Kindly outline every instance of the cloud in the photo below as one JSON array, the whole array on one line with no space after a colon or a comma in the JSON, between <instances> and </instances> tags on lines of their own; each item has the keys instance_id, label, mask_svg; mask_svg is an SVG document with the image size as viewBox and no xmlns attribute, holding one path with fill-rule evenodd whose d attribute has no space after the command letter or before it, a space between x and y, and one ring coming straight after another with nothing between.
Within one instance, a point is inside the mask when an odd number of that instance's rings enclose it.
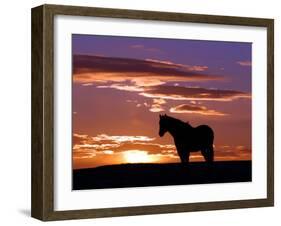
<instances>
[{"instance_id":1,"label":"cloud","mask_svg":"<svg viewBox=\"0 0 281 226\"><path fill-rule=\"evenodd\" d=\"M167 61L152 59L144 59L149 62L157 63L161 64L161 67L173 68L177 69L177 68L181 69L185 71L200 71L198 72L206 71L208 68L208 66L194 65L192 65L178 64L171 61ZM157 65L158 64L154 65L157 66Z\"/></svg>"},{"instance_id":2,"label":"cloud","mask_svg":"<svg viewBox=\"0 0 281 226\"><path fill-rule=\"evenodd\" d=\"M153 102L149 110L149 111L154 112L160 112L165 111L164 107L162 106L167 103L166 102L164 99L153 99Z\"/></svg>"},{"instance_id":3,"label":"cloud","mask_svg":"<svg viewBox=\"0 0 281 226\"><path fill-rule=\"evenodd\" d=\"M153 103L157 104L162 105L166 103L166 100L162 99L153 99Z\"/></svg>"},{"instance_id":4,"label":"cloud","mask_svg":"<svg viewBox=\"0 0 281 226\"><path fill-rule=\"evenodd\" d=\"M137 100L126 100L126 102L131 103L137 103Z\"/></svg>"},{"instance_id":5,"label":"cloud","mask_svg":"<svg viewBox=\"0 0 281 226\"><path fill-rule=\"evenodd\" d=\"M206 109L208 108L204 106L192 105L186 104L183 104L170 108L170 112L173 113L181 113L198 114L212 116L224 116L228 114L214 110Z\"/></svg>"},{"instance_id":6,"label":"cloud","mask_svg":"<svg viewBox=\"0 0 281 226\"><path fill-rule=\"evenodd\" d=\"M143 92L144 90L145 89L139 86L133 85L116 84L110 84L112 85L105 85L95 86L98 88L111 88L124 91L137 92Z\"/></svg>"},{"instance_id":7,"label":"cloud","mask_svg":"<svg viewBox=\"0 0 281 226\"><path fill-rule=\"evenodd\" d=\"M133 85L115 84L105 86L96 86L99 88L111 88L133 92L136 92L140 95L148 98L152 98L152 104L149 105L149 111L154 112L161 112L166 111L164 107L168 100L189 100L191 104L183 104L170 108L170 112L175 113L191 113L204 115L223 116L228 114L219 111L207 109L205 106L200 106L196 104L201 104L200 100L211 101L231 101L236 99L245 98L250 99L251 95L248 93L232 90L214 89L210 89L197 87L170 86L166 85L145 87L141 87ZM141 107L141 104L137 104L136 107Z\"/></svg>"},{"instance_id":8,"label":"cloud","mask_svg":"<svg viewBox=\"0 0 281 226\"><path fill-rule=\"evenodd\" d=\"M145 151L149 154L158 154L171 156L172 155L176 155L175 146L169 144L165 145L154 143L155 138L144 136L112 136L104 134L100 134L96 136L92 137L87 135L73 134L73 154L75 158L91 158L95 156L104 154L109 155L114 155L114 154L132 150L141 150Z\"/></svg>"},{"instance_id":9,"label":"cloud","mask_svg":"<svg viewBox=\"0 0 281 226\"><path fill-rule=\"evenodd\" d=\"M147 47L143 46L145 45L138 44L134 44L136 45L132 45L129 47L136 50L140 50L150 52L162 53L163 51L157 48Z\"/></svg>"},{"instance_id":10,"label":"cloud","mask_svg":"<svg viewBox=\"0 0 281 226\"><path fill-rule=\"evenodd\" d=\"M149 111L154 112L161 112L166 110L161 106L162 105L157 104L153 104L149 110Z\"/></svg>"},{"instance_id":11,"label":"cloud","mask_svg":"<svg viewBox=\"0 0 281 226\"><path fill-rule=\"evenodd\" d=\"M145 91L139 94L146 97L155 98L160 98L174 100L202 100L223 101L230 101L241 98L251 98L251 95L248 93L233 90L211 89L202 88L198 87L189 87L173 86L164 85L160 86L146 87Z\"/></svg>"},{"instance_id":12,"label":"cloud","mask_svg":"<svg viewBox=\"0 0 281 226\"><path fill-rule=\"evenodd\" d=\"M215 160L223 161L224 160L251 160L252 158L252 153L251 149L246 147L242 145L236 145L238 146L232 145L217 145L219 146L215 148Z\"/></svg>"},{"instance_id":13,"label":"cloud","mask_svg":"<svg viewBox=\"0 0 281 226\"><path fill-rule=\"evenodd\" d=\"M117 163L122 163L122 157L129 152L140 153L138 154L144 153L156 161L165 162L179 162L179 158L174 144L160 144L155 142L155 138L144 136L113 136L105 134L101 134L96 136L92 136L80 134L73 134L73 158L77 166L80 161L90 161L88 167L93 166L91 162L95 162L94 165L112 164L110 161ZM251 153L251 149L246 147L243 145L227 145L217 145L214 147L215 153L215 161L241 160L249 160L252 158ZM200 152L192 152L190 157L191 161L205 161ZM100 163L95 161L101 161Z\"/></svg>"},{"instance_id":14,"label":"cloud","mask_svg":"<svg viewBox=\"0 0 281 226\"><path fill-rule=\"evenodd\" d=\"M107 83L111 82L118 83L128 81L137 86L154 86L163 84L167 82L194 81L198 82L202 81L219 80L223 80L223 77L215 75L210 75L202 72L203 67L199 66L184 66L169 62L159 62L148 60L132 59L96 56L80 55L73 55L73 79L75 83L85 84L94 83ZM190 69L188 71L186 67ZM114 87L117 88L121 87Z\"/></svg>"},{"instance_id":15,"label":"cloud","mask_svg":"<svg viewBox=\"0 0 281 226\"><path fill-rule=\"evenodd\" d=\"M104 134L101 134L97 136L91 138L95 141L113 141L118 143L123 142L127 142L127 141L131 142L140 141L151 141L155 139L156 138L152 138L145 136L112 136Z\"/></svg>"},{"instance_id":16,"label":"cloud","mask_svg":"<svg viewBox=\"0 0 281 226\"><path fill-rule=\"evenodd\" d=\"M135 45L131 45L130 48L139 49L143 49L144 47L144 45L136 44Z\"/></svg>"},{"instance_id":17,"label":"cloud","mask_svg":"<svg viewBox=\"0 0 281 226\"><path fill-rule=\"evenodd\" d=\"M237 61L236 63L240 65L241 66L251 67L252 66L252 62L250 61Z\"/></svg>"},{"instance_id":18,"label":"cloud","mask_svg":"<svg viewBox=\"0 0 281 226\"><path fill-rule=\"evenodd\" d=\"M101 152L108 155L111 155L115 153L111 150L105 150Z\"/></svg>"},{"instance_id":19,"label":"cloud","mask_svg":"<svg viewBox=\"0 0 281 226\"><path fill-rule=\"evenodd\" d=\"M83 83L82 86L92 86L94 84L92 83Z\"/></svg>"},{"instance_id":20,"label":"cloud","mask_svg":"<svg viewBox=\"0 0 281 226\"><path fill-rule=\"evenodd\" d=\"M244 150L246 147L242 145L239 145L235 147L237 148L235 149L240 150Z\"/></svg>"}]
</instances>

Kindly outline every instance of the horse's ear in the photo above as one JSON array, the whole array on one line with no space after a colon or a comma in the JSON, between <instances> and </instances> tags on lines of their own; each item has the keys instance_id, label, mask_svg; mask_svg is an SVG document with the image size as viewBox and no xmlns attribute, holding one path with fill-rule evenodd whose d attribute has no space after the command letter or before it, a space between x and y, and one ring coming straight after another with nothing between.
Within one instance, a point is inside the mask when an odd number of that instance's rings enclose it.
<instances>
[{"instance_id":1,"label":"horse's ear","mask_svg":"<svg viewBox=\"0 0 281 226\"><path fill-rule=\"evenodd\" d=\"M162 116L160 113L159 116L160 120Z\"/></svg>"}]
</instances>

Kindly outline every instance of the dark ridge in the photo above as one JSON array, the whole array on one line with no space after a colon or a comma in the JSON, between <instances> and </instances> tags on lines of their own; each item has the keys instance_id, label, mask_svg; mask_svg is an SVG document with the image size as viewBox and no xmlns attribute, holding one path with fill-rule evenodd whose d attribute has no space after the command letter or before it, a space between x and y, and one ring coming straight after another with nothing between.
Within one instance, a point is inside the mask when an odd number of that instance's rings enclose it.
<instances>
[{"instance_id":1,"label":"dark ridge","mask_svg":"<svg viewBox=\"0 0 281 226\"><path fill-rule=\"evenodd\" d=\"M90 189L115 188L136 187L157 186L178 185L199 184L220 183L243 182L248 182L252 180L252 165L251 161L218 161L210 165L204 162L197 162L189 163L189 165L183 165L179 163L159 164L131 164L109 165L86 169L81 169L73 170L73 190Z\"/></svg>"}]
</instances>

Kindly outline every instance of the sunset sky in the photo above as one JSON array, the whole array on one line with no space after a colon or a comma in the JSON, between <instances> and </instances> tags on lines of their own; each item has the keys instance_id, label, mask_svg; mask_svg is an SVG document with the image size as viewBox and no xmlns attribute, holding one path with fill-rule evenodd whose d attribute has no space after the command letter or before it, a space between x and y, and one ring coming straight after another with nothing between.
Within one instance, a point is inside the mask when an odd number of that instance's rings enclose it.
<instances>
[{"instance_id":1,"label":"sunset sky","mask_svg":"<svg viewBox=\"0 0 281 226\"><path fill-rule=\"evenodd\" d=\"M190 123L193 127L203 124L208 124L214 130L215 136L214 144L215 156L215 161L228 160L251 160L251 60L252 47L251 43L170 39L85 35L74 35L72 37L73 65L73 168L89 168L103 165L140 162L145 163L154 163L179 162L172 136L167 133L161 139L158 134L159 126L159 114L166 114ZM200 152L193 152L190 161L204 161Z\"/></svg>"}]
</instances>

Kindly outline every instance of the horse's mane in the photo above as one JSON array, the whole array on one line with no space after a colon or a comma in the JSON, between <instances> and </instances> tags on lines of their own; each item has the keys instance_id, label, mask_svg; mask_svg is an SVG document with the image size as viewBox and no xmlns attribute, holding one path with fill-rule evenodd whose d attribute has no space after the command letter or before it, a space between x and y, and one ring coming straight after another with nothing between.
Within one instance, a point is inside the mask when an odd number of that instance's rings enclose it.
<instances>
[{"instance_id":1,"label":"horse's mane","mask_svg":"<svg viewBox=\"0 0 281 226\"><path fill-rule=\"evenodd\" d=\"M174 118L170 116L165 115L164 117L170 121L171 121L175 124L181 125L181 126L189 128L193 128L192 127L189 123L190 122L185 122L179 119Z\"/></svg>"}]
</instances>

